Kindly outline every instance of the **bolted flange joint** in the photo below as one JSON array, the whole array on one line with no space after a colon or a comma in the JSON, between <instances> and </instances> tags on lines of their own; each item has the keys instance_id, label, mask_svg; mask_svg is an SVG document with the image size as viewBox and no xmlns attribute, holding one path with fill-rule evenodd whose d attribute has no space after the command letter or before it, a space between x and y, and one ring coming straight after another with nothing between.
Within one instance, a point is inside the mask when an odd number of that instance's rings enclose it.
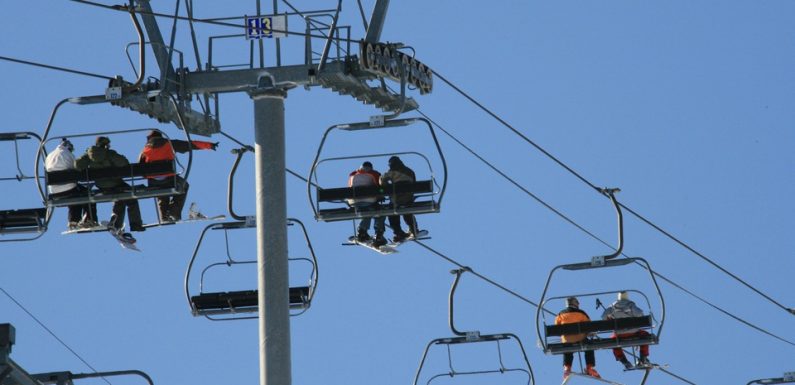
<instances>
[{"instance_id":1,"label":"bolted flange joint","mask_svg":"<svg viewBox=\"0 0 795 385\"><path fill-rule=\"evenodd\" d=\"M247 92L251 98L255 100L263 98L281 98L283 99L287 97L287 91L295 87L295 84L288 82L283 82L277 83L272 75L268 73L265 73L258 78L257 85L248 90Z\"/></svg>"}]
</instances>

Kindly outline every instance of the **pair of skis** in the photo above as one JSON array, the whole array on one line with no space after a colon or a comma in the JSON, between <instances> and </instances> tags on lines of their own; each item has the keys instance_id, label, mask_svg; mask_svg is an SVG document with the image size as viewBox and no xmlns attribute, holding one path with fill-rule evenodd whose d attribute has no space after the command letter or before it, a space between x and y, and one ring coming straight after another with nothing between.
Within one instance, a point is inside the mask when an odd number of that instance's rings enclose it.
<instances>
[{"instance_id":1,"label":"pair of skis","mask_svg":"<svg viewBox=\"0 0 795 385\"><path fill-rule=\"evenodd\" d=\"M571 378L576 377L580 377L612 385L623 385L623 384L602 378L595 377L582 373L571 372L568 376L563 379L562 385L567 385ZM633 366L634 367L624 369L625 372L629 371L640 370L649 370L654 369L665 368L669 365L663 365L652 363L647 364L641 364Z\"/></svg>"}]
</instances>

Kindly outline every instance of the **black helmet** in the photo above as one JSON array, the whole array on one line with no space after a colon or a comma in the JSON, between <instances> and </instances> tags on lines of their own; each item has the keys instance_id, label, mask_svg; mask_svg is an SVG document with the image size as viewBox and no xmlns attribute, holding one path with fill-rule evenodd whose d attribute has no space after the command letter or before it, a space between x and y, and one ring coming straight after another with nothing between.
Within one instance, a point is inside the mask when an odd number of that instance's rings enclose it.
<instances>
[{"instance_id":1,"label":"black helmet","mask_svg":"<svg viewBox=\"0 0 795 385\"><path fill-rule=\"evenodd\" d=\"M371 162L367 161L366 161L364 162L363 162L360 168L360 169L368 171L373 169L373 166Z\"/></svg>"},{"instance_id":2,"label":"black helmet","mask_svg":"<svg viewBox=\"0 0 795 385\"><path fill-rule=\"evenodd\" d=\"M391 167L395 166L402 165L402 162L398 156L391 156L388 161L388 165Z\"/></svg>"},{"instance_id":3,"label":"black helmet","mask_svg":"<svg viewBox=\"0 0 795 385\"><path fill-rule=\"evenodd\" d=\"M102 136L98 136L96 139L96 145L102 147L109 145L111 141L110 140L108 137Z\"/></svg>"},{"instance_id":4,"label":"black helmet","mask_svg":"<svg viewBox=\"0 0 795 385\"><path fill-rule=\"evenodd\" d=\"M163 137L162 133L160 130L154 129L150 131L146 138L149 139L155 137Z\"/></svg>"}]
</instances>

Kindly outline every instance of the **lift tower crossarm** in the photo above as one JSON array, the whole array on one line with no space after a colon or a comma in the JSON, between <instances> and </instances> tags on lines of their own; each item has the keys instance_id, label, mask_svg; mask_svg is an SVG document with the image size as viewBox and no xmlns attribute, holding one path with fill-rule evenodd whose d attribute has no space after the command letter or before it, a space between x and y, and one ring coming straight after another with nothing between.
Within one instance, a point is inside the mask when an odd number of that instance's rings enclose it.
<instances>
[{"instance_id":1,"label":"lift tower crossarm","mask_svg":"<svg viewBox=\"0 0 795 385\"><path fill-rule=\"evenodd\" d=\"M269 74L280 82L288 82L300 86L313 84L310 75L310 70L314 69L315 65L289 65L252 69L213 71L189 72L184 75L184 91L189 94L238 92L252 90L257 88L259 78L265 74ZM346 66L340 61L331 61L326 64L325 72L344 72Z\"/></svg>"}]
</instances>

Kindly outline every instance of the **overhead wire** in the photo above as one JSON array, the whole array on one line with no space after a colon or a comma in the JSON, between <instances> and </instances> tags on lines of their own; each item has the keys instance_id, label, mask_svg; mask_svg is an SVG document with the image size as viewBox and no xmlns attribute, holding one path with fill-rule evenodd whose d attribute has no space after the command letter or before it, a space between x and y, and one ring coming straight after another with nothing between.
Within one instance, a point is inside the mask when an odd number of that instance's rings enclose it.
<instances>
[{"instance_id":1,"label":"overhead wire","mask_svg":"<svg viewBox=\"0 0 795 385\"><path fill-rule=\"evenodd\" d=\"M435 70L431 70L435 76L496 120L515 134L584 183L602 195L601 189L572 168L522 133L510 124ZM620 206L645 223L730 277L745 286L776 306L795 316L795 308L789 308L774 299L708 257L674 236L624 204L619 202ZM205 23L238 28L246 28L242 25L195 18L164 14L153 12L139 12L143 14L149 14L154 16L184 20L192 22ZM69 0L75 2L115 10L123 10L118 6L112 6L86 0ZM299 32L281 31L290 34L313 37L326 38L322 35L313 35ZM297 173L292 175L300 177Z\"/></svg>"},{"instance_id":2,"label":"overhead wire","mask_svg":"<svg viewBox=\"0 0 795 385\"><path fill-rule=\"evenodd\" d=\"M416 240L414 242L432 253L449 262L461 268L467 268L472 274L486 282L500 289L525 302L535 307L539 306L537 303L531 300L495 281L475 271L471 266L467 266L440 252L434 249L423 242ZM668 370L663 370L663 372L683 382L691 384L696 384ZM545 308L541 309L549 315L554 315L555 313Z\"/></svg>"},{"instance_id":3,"label":"overhead wire","mask_svg":"<svg viewBox=\"0 0 795 385\"><path fill-rule=\"evenodd\" d=\"M56 340L91 370L98 375L99 372L80 355L59 337L20 302L7 291L4 288L0 287L0 291L6 296L24 312L29 316ZM101 377L108 385L112 385L106 377L102 376Z\"/></svg>"},{"instance_id":4,"label":"overhead wire","mask_svg":"<svg viewBox=\"0 0 795 385\"><path fill-rule=\"evenodd\" d=\"M5 56L0 56L0 60L3 60L23 64L39 67L61 71L76 74L98 78L109 80L116 79L113 77L107 76L88 72L71 69L63 67L29 61Z\"/></svg>"},{"instance_id":5,"label":"overhead wire","mask_svg":"<svg viewBox=\"0 0 795 385\"><path fill-rule=\"evenodd\" d=\"M435 75L462 95L501 123L523 139L590 187L598 190L599 188L540 146L521 133L508 123L435 71L433 71ZM791 313L795 313L792 309L787 308L733 274L705 256L629 208L621 204L622 207L643 221L722 271L775 304ZM509 177L470 149L461 142L454 138L461 145L503 177L537 201L582 231L606 244L606 243L544 201ZM751 327L792 345L793 343L764 330L712 304L655 272L653 272L668 282L725 314ZM192 22L203 23L240 28L246 28L238 24L225 23L209 20L168 15L152 12L148 13L154 16L185 20ZM86 0L69 0L74 2L101 7L114 10L119 10L117 6L110 6ZM476 274L481 278L514 295L523 298L516 293L496 283L485 277ZM306 178L288 169L285 171L306 182ZM315 36L310 34L296 32L284 31L286 33L305 36ZM220 132L225 136L241 144L241 143L225 133ZM441 257L448 259L434 250L428 249ZM77 71L70 71L78 73L94 75ZM326 38L326 36L318 35L317 38ZM452 263L457 264L453 260L448 260ZM452 137L448 132L444 131L447 135ZM527 301L535 305L532 301ZM93 75L99 77L103 76ZM103 77L109 79L113 78Z\"/></svg>"},{"instance_id":6,"label":"overhead wire","mask_svg":"<svg viewBox=\"0 0 795 385\"><path fill-rule=\"evenodd\" d=\"M226 137L241 146L246 148L250 151L254 152L254 147L246 144L226 133L222 131L219 131L220 134ZM289 168L285 168L286 172L287 172L300 180L307 183L311 183L315 187L319 187L313 182L309 182L306 178L299 174Z\"/></svg>"},{"instance_id":7,"label":"overhead wire","mask_svg":"<svg viewBox=\"0 0 795 385\"><path fill-rule=\"evenodd\" d=\"M594 234L546 202L510 177L460 140L422 111L418 109L416 111L458 144L505 179L535 200L569 223L601 243L612 248L610 244ZM756 330L795 347L794 343L753 324L713 304L652 269L651 273L702 302L732 318ZM474 275L515 297L537 308L538 304L489 278L478 273L473 268L469 267ZM417 241L419 245L443 259L461 268L466 266L421 242ZM661 371L685 383L694 384L694 383L668 370ZM549 314L554 314L544 307L542 310ZM628 258L627 254L621 253L624 258ZM638 266L646 267L635 262Z\"/></svg>"},{"instance_id":8,"label":"overhead wire","mask_svg":"<svg viewBox=\"0 0 795 385\"><path fill-rule=\"evenodd\" d=\"M550 159L562 167L578 179L596 191L603 195L599 187L592 183L580 174L542 147L526 136L517 129L475 99L436 71L432 70L433 74L457 92L503 125L523 140L538 150ZM711 265L754 292L758 294L768 301L791 314L795 314L795 309L786 307L782 304L736 275L732 273L714 261L660 227L623 204L619 203L621 207L625 209L636 217L642 221Z\"/></svg>"},{"instance_id":9,"label":"overhead wire","mask_svg":"<svg viewBox=\"0 0 795 385\"><path fill-rule=\"evenodd\" d=\"M190 16L183 16L173 15L155 12L151 12L135 11L140 15L148 15L158 17L212 25L242 29L249 28L242 24L238 24L219 21L211 19L201 19ZM91 6L103 8L116 11L124 11L123 6L115 5L109 5L87 0L67 0L69 1ZM273 32L277 32L289 35L326 39L329 37L325 35L317 35L309 33L285 30L272 29ZM336 37L333 40L352 43L358 43L358 40L348 38ZM243 19L243 15L239 17L233 17L230 19Z\"/></svg>"},{"instance_id":10,"label":"overhead wire","mask_svg":"<svg viewBox=\"0 0 795 385\"><path fill-rule=\"evenodd\" d=\"M513 185L554 213L567 222L594 239L608 247L613 248L610 244L585 228L569 217L546 202L510 177L456 137L426 114L418 109L417 112L430 121L433 125L474 156ZM652 269L652 273L666 282L679 289L716 310L743 324L789 345L795 346L795 342L790 341L748 321L720 307L701 297L672 280L657 272ZM627 258L627 254L621 253L623 257Z\"/></svg>"}]
</instances>

